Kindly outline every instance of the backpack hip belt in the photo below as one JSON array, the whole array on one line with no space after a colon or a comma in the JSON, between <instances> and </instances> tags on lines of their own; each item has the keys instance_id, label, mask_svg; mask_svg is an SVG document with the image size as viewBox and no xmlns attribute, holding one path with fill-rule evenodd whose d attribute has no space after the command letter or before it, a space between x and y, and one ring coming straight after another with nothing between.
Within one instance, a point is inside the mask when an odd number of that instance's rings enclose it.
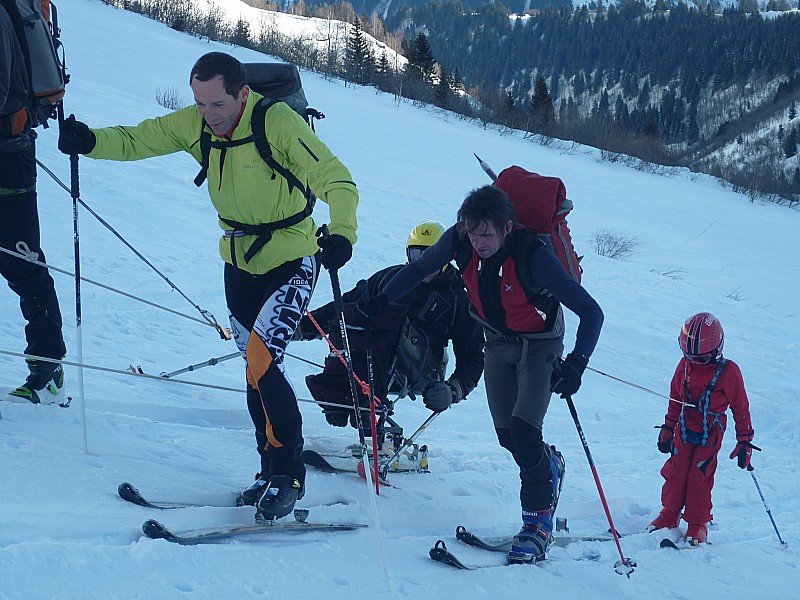
<instances>
[{"instance_id":1,"label":"backpack hip belt","mask_svg":"<svg viewBox=\"0 0 800 600\"><path fill-rule=\"evenodd\" d=\"M247 264L271 239L273 231L289 227L300 223L312 214L314 206L315 197L311 193L311 198L307 198L306 207L301 211L278 221L253 225L239 222L218 216L221 221L234 229L224 231L224 237L230 240L230 249L232 265L238 269L235 246L235 238L247 236L252 236L256 238L245 253L243 257Z\"/></svg>"}]
</instances>

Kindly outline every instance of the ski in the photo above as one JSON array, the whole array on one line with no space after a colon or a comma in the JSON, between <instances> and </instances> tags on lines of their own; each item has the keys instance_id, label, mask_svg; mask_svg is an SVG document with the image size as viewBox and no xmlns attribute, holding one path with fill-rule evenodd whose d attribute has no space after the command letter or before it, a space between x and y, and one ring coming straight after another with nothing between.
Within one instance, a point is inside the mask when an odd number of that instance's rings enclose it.
<instances>
[{"instance_id":1,"label":"ski","mask_svg":"<svg viewBox=\"0 0 800 600\"><path fill-rule=\"evenodd\" d=\"M436 541L434 547L430 549L429 554L430 558L436 561L464 570L474 570L490 566L470 566L463 563L454 555L448 550L444 541L440 539ZM491 565L492 566L501 566L499 565Z\"/></svg>"},{"instance_id":2,"label":"ski","mask_svg":"<svg viewBox=\"0 0 800 600\"><path fill-rule=\"evenodd\" d=\"M247 535L258 534L293 533L316 531L346 531L367 527L367 525L358 523L310 523L303 521L297 521L281 523L257 523L250 525L236 525L204 528L174 532L158 521L151 519L144 522L142 529L145 536L151 539L163 539L170 542L185 545L192 545L208 543Z\"/></svg>"},{"instance_id":3,"label":"ski","mask_svg":"<svg viewBox=\"0 0 800 600\"><path fill-rule=\"evenodd\" d=\"M131 484L127 482L123 482L118 487L118 493L119 497L128 502L144 507L165 510L186 508L209 507L230 507L243 506L238 496L231 494L229 500L222 500L203 502L152 501L147 499Z\"/></svg>"},{"instance_id":4,"label":"ski","mask_svg":"<svg viewBox=\"0 0 800 600\"><path fill-rule=\"evenodd\" d=\"M247 506L241 499L241 494L223 494L212 500L191 502L179 501L157 501L146 499L131 483L123 482L118 487L118 494L123 500L142 507L165 510L188 508L230 508ZM347 505L353 502L347 499L333 499L313 506L328 506ZM299 511L308 509L295 509Z\"/></svg>"},{"instance_id":5,"label":"ski","mask_svg":"<svg viewBox=\"0 0 800 600\"><path fill-rule=\"evenodd\" d=\"M511 553L511 545L513 536L504 536L492 538L482 538L472 533L463 526L458 526L456 530L456 538L467 545L490 552L504 554L506 558L505 562L485 565L468 565L464 563L449 550L443 540L438 540L429 553L430 558L438 562L464 570L472 570L505 565L526 564L537 564L544 561L537 561L534 555L523 553ZM572 543L579 542L598 541L602 542L613 541L613 537L602 535L561 535L554 538L553 545L564 548ZM595 551L590 551L576 560L599 560L600 554Z\"/></svg>"},{"instance_id":6,"label":"ski","mask_svg":"<svg viewBox=\"0 0 800 600\"><path fill-rule=\"evenodd\" d=\"M497 552L508 553L511 549L513 536L511 535L492 538L482 538L469 531L463 526L459 525L456 529L456 538L466 544L478 548L493 552ZM606 542L613 541L613 537L606 535L558 535L554 536L553 545L557 547L566 547L570 544L577 542L588 542L592 541L601 542Z\"/></svg>"},{"instance_id":7,"label":"ski","mask_svg":"<svg viewBox=\"0 0 800 600\"><path fill-rule=\"evenodd\" d=\"M357 473L364 478L366 477L360 460L353 468L344 468L335 466L329 462L325 456L313 450L303 450L302 457L304 464L311 467L326 473ZM397 487L382 478L380 480L381 485L394 488ZM376 474L373 472L373 480Z\"/></svg>"},{"instance_id":8,"label":"ski","mask_svg":"<svg viewBox=\"0 0 800 600\"><path fill-rule=\"evenodd\" d=\"M685 540L678 540L682 543L678 543L668 538L663 538L659 544L660 548L664 548L676 550L689 550L696 549L704 545L707 545L708 543L705 544L701 543L693 544Z\"/></svg>"},{"instance_id":9,"label":"ski","mask_svg":"<svg viewBox=\"0 0 800 600\"><path fill-rule=\"evenodd\" d=\"M330 472L356 472L356 466L350 466L355 459L357 465L361 459L360 455L356 456L349 454L328 453L311 450L304 450L303 455L305 464L309 466ZM427 467L401 464L397 459L391 466L388 463L390 456L380 455L378 460L380 470L389 473L430 473ZM340 463L348 466L338 467L332 464L330 459L334 459ZM371 464L373 461L371 454L369 458ZM425 465L427 465L427 459L425 459Z\"/></svg>"}]
</instances>

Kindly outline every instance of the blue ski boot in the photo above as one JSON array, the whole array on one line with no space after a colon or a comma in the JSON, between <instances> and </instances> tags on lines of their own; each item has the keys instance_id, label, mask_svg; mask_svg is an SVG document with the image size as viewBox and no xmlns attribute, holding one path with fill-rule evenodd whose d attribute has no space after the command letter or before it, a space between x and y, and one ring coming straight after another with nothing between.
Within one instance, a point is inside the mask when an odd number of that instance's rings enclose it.
<instances>
[{"instance_id":1,"label":"blue ski boot","mask_svg":"<svg viewBox=\"0 0 800 600\"><path fill-rule=\"evenodd\" d=\"M549 508L532 511L522 509L522 515L523 525L518 534L513 537L511 550L508 554L509 563L529 563L545 560L547 551L553 540L553 519L559 498L565 470L565 462L561 453L556 450L554 446L549 446L548 450L551 468L551 478L553 486L553 500Z\"/></svg>"}]
</instances>

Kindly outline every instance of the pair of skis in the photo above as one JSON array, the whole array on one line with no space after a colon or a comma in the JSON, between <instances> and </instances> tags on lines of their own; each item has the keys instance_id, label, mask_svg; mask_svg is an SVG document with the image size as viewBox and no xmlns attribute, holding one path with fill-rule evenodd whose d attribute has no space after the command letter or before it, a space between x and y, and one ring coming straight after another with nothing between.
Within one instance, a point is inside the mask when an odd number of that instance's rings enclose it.
<instances>
[{"instance_id":1,"label":"pair of skis","mask_svg":"<svg viewBox=\"0 0 800 600\"><path fill-rule=\"evenodd\" d=\"M458 526L455 533L456 539L470 546L491 552L504 554L508 557L511 547L513 536L507 536L492 538L483 538L471 532L463 526ZM444 540L439 539L429 552L429 556L434 560L462 570L472 570L489 567L500 566L500 563L479 566L475 565L467 565L448 549ZM605 535L591 536L563 534L554 536L553 545L559 547L566 547L572 543L596 541L604 542L613 541L613 537ZM534 556L524 557L515 554L514 559L508 559L504 564L537 563ZM581 556L579 560L599 560L600 554L595 551L591 551Z\"/></svg>"},{"instance_id":2,"label":"pair of skis","mask_svg":"<svg viewBox=\"0 0 800 600\"><path fill-rule=\"evenodd\" d=\"M309 513L309 509L294 509L294 521L272 522L259 522L249 525L229 525L174 532L155 519L149 519L143 523L142 530L145 536L152 539L161 539L184 545L201 544L253 534L284 533L293 533L313 531L345 531L367 527L367 525L358 523L322 523L306 522ZM205 503L158 501L147 500L140 492L129 483L125 482L118 486L118 495L124 500L143 507L162 510L203 507L231 507L243 505L238 497L235 502L226 503L218 502Z\"/></svg>"}]
</instances>

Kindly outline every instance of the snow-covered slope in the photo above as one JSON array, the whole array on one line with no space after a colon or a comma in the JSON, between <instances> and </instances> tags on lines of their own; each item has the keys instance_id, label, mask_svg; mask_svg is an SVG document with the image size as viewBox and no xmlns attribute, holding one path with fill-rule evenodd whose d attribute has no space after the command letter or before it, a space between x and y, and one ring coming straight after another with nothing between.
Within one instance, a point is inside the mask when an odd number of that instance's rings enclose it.
<instances>
[{"instance_id":1,"label":"snow-covered slope","mask_svg":"<svg viewBox=\"0 0 800 600\"><path fill-rule=\"evenodd\" d=\"M58 599L293 598L495 598L539 595L552 598L795 598L797 583L800 505L794 490L800 469L799 272L798 212L770 204L749 203L705 178L683 174L665 179L596 161L594 150L545 148L437 113L399 104L369 88L348 87L303 73L307 95L328 117L317 131L352 170L361 192L359 243L341 275L344 288L381 267L403 260L406 233L425 218L451 223L465 192L487 181L471 154L476 152L497 169L513 163L563 177L576 208L569 222L585 268L585 284L605 310L606 322L591 367L664 394L679 356L676 339L681 322L694 311L713 310L727 329L726 354L741 365L750 396L756 436L755 472L789 549L781 549L750 476L726 458L735 443L730 432L723 446L715 491L713 546L672 554L658 549L659 534L623 537L622 549L640 565L629 580L614 574L615 546L599 543L554 550L545 565L458 572L431 561L426 552L441 537L469 563L487 563L498 558L462 546L451 537L458 523L485 533L513 533L519 525L518 476L511 457L496 444L482 384L466 400L437 419L420 440L430 448L430 474L396 474L376 502L381 528L376 528L365 483L356 477L309 472L304 505L312 508L310 520L361 521L371 528L355 532L261 538L189 548L141 538L141 522L156 517L175 529L252 521L252 509L197 508L158 513L122 502L115 487L127 479L153 499L226 499L248 483L259 466L243 393L85 369L87 452L84 447L80 398L68 409L0 403L0 599L5 600ZM191 185L198 166L186 155L176 155L133 164L80 160L81 196L195 302L226 322L216 219L205 192ZM93 126L132 123L165 111L154 100L157 88L174 86L192 98L186 82L190 66L204 51L223 50L250 61L263 58L251 52L202 41L93 0L61 0L59 13L72 75L66 109ZM661 455L655 450L655 429L666 409L666 400L589 371L575 402L618 530L640 532L659 510ZM131 363L154 375L234 352L211 328L84 283L82 336L84 363L123 371ZM195 310L85 211L80 211L82 275L194 317ZM565 454L568 469L559 509L574 533L603 533L608 526L575 427L564 403L553 399L544 436ZM71 198L42 171L38 184L45 250L51 265L71 270L73 246ZM15 295L0 295L0 384L10 388L25 379L24 361L6 354L23 350L22 322ZM354 430L328 427L315 405L302 403L307 447L337 450L358 440ZM186 381L244 390L243 364L237 359L180 376ZM622 263L596 255L592 238L599 228L639 237L635 253ZM54 274L64 314L69 360L78 359L72 279ZM53 127L39 137L39 159L68 182L69 163L58 151ZM420 402L399 402L396 418L409 434L429 415ZM301 397L308 398L302 379L317 368L290 357L285 365ZM291 345L290 353L320 364L327 351L319 341ZM324 277L312 302L315 307L331 299ZM67 368L71 395L77 395L78 370ZM602 554L598 561L572 561L588 549ZM314 218L324 223L325 205L320 203ZM570 341L577 323L567 314Z\"/></svg>"}]
</instances>

